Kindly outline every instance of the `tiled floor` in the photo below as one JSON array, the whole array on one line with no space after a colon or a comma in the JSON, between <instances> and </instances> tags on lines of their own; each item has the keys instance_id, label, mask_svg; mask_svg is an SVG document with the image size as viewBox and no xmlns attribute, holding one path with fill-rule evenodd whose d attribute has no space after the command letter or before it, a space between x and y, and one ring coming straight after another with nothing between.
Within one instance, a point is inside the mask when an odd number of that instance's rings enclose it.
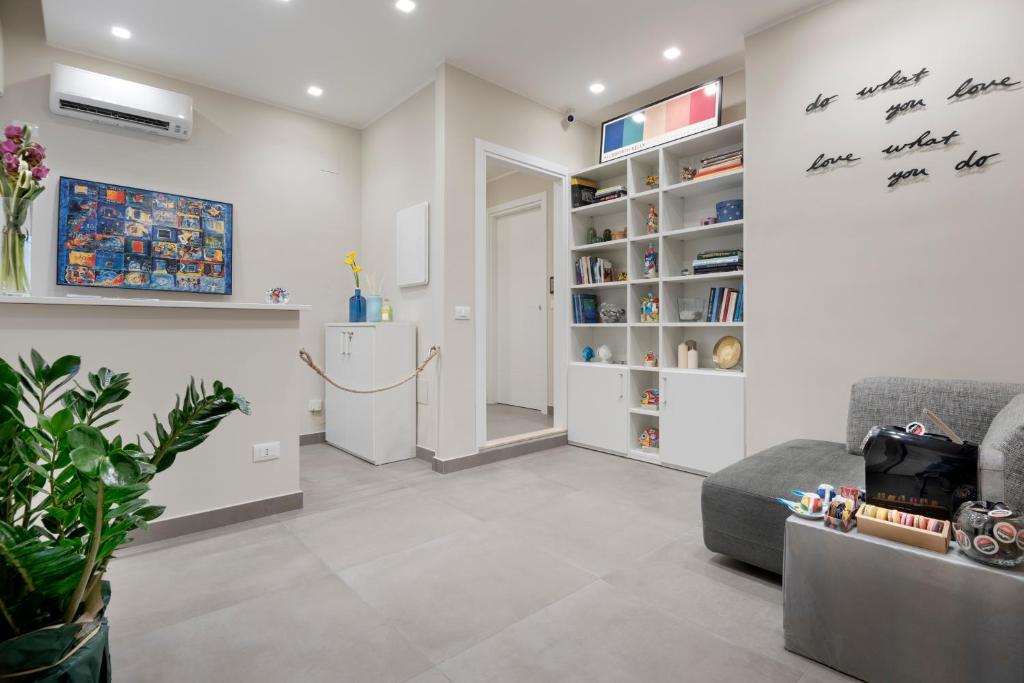
<instances>
[{"instance_id":1,"label":"tiled floor","mask_svg":"<svg viewBox=\"0 0 1024 683\"><path fill-rule=\"evenodd\" d=\"M114 592L110 613L115 682L303 682L409 683L743 681L829 682L850 679L782 649L780 579L707 552L700 539L699 477L567 446L449 475L436 475L423 460L408 461L376 468L322 444L301 449L305 510L128 550L110 566Z\"/></svg>"},{"instance_id":2,"label":"tiled floor","mask_svg":"<svg viewBox=\"0 0 1024 683\"><path fill-rule=\"evenodd\" d=\"M487 440L494 440L538 431L551 428L553 424L553 415L530 409L502 404L488 404L487 409Z\"/></svg>"}]
</instances>

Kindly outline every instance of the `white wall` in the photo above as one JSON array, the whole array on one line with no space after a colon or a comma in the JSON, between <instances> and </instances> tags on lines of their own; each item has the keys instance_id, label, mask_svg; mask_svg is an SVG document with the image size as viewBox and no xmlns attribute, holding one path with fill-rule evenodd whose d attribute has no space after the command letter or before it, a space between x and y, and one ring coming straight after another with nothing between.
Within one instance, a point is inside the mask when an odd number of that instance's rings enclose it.
<instances>
[{"instance_id":1,"label":"white wall","mask_svg":"<svg viewBox=\"0 0 1024 683\"><path fill-rule=\"evenodd\" d=\"M47 47L38 1L6 0L0 2L0 22L3 26L7 90L0 99L0 121L23 120L39 125L38 140L47 146L52 174L46 191L35 203L32 267L32 289L39 294L95 294L101 291L55 286L55 221L58 179L61 175L106 181L231 202L235 209L234 240L234 294L226 299L243 302L262 302L265 289L279 285L289 288L294 303L313 304L313 310L302 317L300 343L317 357L323 354L322 323L345 318L352 285L341 263L345 250L359 247L360 189L359 131L117 64ZM186 93L194 98L196 120L192 139L185 142L54 115L48 109L49 71L54 61ZM296 399L281 409L294 412L302 433L322 431L322 418L306 412L308 398L323 397L322 381L296 363ZM184 294L118 291L107 294L126 297L190 298ZM247 345L261 345L264 339L255 335Z\"/></svg>"},{"instance_id":2,"label":"white wall","mask_svg":"<svg viewBox=\"0 0 1024 683\"><path fill-rule=\"evenodd\" d=\"M749 37L746 42L747 132L747 281L749 290L747 388L748 450L756 451L787 438L804 437L843 441L849 388L856 379L877 374L1024 382L1024 360L1017 350L1024 331L1018 298L1024 289L1021 185L1024 180L1024 88L949 104L946 99L965 78L1024 80L1024 2L1005 0L966 3L949 0L842 0ZM959 130L958 144L886 158L880 151L889 144L911 141L928 129L940 135ZM885 81L897 68L913 73L925 66L932 72L918 85L859 100L854 93L864 86ZM809 177L804 170L820 153L862 156L857 166ZM952 167L973 150L1002 153L986 171L959 177ZM893 170L927 166L928 181L888 190L885 179ZM922 97L928 108L884 122L887 106ZM805 114L804 109L820 92L841 97L824 112Z\"/></svg>"},{"instance_id":3,"label":"white wall","mask_svg":"<svg viewBox=\"0 0 1024 683\"><path fill-rule=\"evenodd\" d=\"M461 305L480 306L475 300L475 206L475 142L478 138L562 165L572 170L593 164L597 154L596 130L580 122L565 131L561 125L562 113L544 107L449 65L441 65L438 76L439 96L443 98L443 129L440 133L438 149L444 149L438 181L443 188L444 276L442 309L444 356L442 368L440 457L446 460L476 453L475 422L475 320L454 320L454 306Z\"/></svg>"},{"instance_id":4,"label":"white wall","mask_svg":"<svg viewBox=\"0 0 1024 683\"><path fill-rule=\"evenodd\" d=\"M432 82L362 131L361 151L362 165L362 262L365 268L383 276L383 295L390 299L398 320L416 322L418 330L418 353L421 360L431 345L440 344L440 296L442 277L442 242L440 228L441 215L435 200L435 94ZM430 282L424 286L397 288L395 284L395 214L398 210L425 201L430 202ZM433 363L419 380L420 403L417 414L419 446L434 450L436 441L437 369Z\"/></svg>"},{"instance_id":5,"label":"white wall","mask_svg":"<svg viewBox=\"0 0 1024 683\"><path fill-rule=\"evenodd\" d=\"M553 277L554 221L554 202L553 191L554 183L548 179L522 172L514 172L499 176L487 183L487 208L494 207L536 194L545 194L547 214L545 218L546 228L546 246L545 250L546 274L548 278ZM554 295L547 294L547 328L546 343L548 368L547 377L547 406L554 406L553 359L553 317ZM489 376L488 381L489 390L493 388ZM489 354L494 352L489 348Z\"/></svg>"}]
</instances>

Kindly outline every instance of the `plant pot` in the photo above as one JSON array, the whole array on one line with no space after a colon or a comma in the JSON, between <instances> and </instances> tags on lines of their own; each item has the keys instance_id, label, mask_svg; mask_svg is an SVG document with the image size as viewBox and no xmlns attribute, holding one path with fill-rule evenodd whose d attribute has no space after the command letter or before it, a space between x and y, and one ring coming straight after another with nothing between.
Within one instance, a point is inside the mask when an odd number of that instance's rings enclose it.
<instances>
[{"instance_id":1,"label":"plant pot","mask_svg":"<svg viewBox=\"0 0 1024 683\"><path fill-rule=\"evenodd\" d=\"M0 226L0 294L7 295L26 296L30 294L30 286L31 204L6 197L0 197L3 211L3 220Z\"/></svg>"},{"instance_id":2,"label":"plant pot","mask_svg":"<svg viewBox=\"0 0 1024 683\"><path fill-rule=\"evenodd\" d=\"M109 645L109 626L104 615L110 596L109 583L104 580L102 590L104 606L95 620L38 629L0 643L0 679L14 683L110 683L112 679Z\"/></svg>"},{"instance_id":3,"label":"plant pot","mask_svg":"<svg viewBox=\"0 0 1024 683\"><path fill-rule=\"evenodd\" d=\"M349 300L349 322L358 323L366 322L366 299L362 296L359 288L356 288L354 294Z\"/></svg>"}]
</instances>

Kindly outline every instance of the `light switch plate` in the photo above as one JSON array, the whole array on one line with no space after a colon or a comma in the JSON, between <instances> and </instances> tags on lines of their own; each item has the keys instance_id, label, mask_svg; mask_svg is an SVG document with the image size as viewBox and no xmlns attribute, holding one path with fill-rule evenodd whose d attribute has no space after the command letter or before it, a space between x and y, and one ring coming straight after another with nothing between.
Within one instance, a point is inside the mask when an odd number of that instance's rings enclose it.
<instances>
[{"instance_id":1,"label":"light switch plate","mask_svg":"<svg viewBox=\"0 0 1024 683\"><path fill-rule=\"evenodd\" d=\"M310 399L308 403L308 411L316 413L323 411L323 403L321 399Z\"/></svg>"},{"instance_id":2,"label":"light switch plate","mask_svg":"<svg viewBox=\"0 0 1024 683\"><path fill-rule=\"evenodd\" d=\"M471 308L468 306L455 306L455 320L471 320Z\"/></svg>"}]
</instances>

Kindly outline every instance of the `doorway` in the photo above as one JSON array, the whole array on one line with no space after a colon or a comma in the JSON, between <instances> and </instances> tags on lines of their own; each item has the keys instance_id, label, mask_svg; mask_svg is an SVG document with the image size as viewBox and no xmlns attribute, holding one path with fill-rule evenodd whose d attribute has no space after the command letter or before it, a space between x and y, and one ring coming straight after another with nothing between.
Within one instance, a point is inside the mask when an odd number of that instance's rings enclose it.
<instances>
[{"instance_id":1,"label":"doorway","mask_svg":"<svg viewBox=\"0 0 1024 683\"><path fill-rule=\"evenodd\" d=\"M560 215L564 205L565 176L515 158L516 153L492 151L478 156L478 191L478 202L478 295L478 446L491 446L546 435L564 428L564 417L560 416L558 394L564 391L564 377L560 382L557 367L565 359L557 353L556 338L562 338L555 323L562 311L556 293L564 273L558 273L554 256L560 238L558 229L565 224Z\"/></svg>"}]
</instances>

